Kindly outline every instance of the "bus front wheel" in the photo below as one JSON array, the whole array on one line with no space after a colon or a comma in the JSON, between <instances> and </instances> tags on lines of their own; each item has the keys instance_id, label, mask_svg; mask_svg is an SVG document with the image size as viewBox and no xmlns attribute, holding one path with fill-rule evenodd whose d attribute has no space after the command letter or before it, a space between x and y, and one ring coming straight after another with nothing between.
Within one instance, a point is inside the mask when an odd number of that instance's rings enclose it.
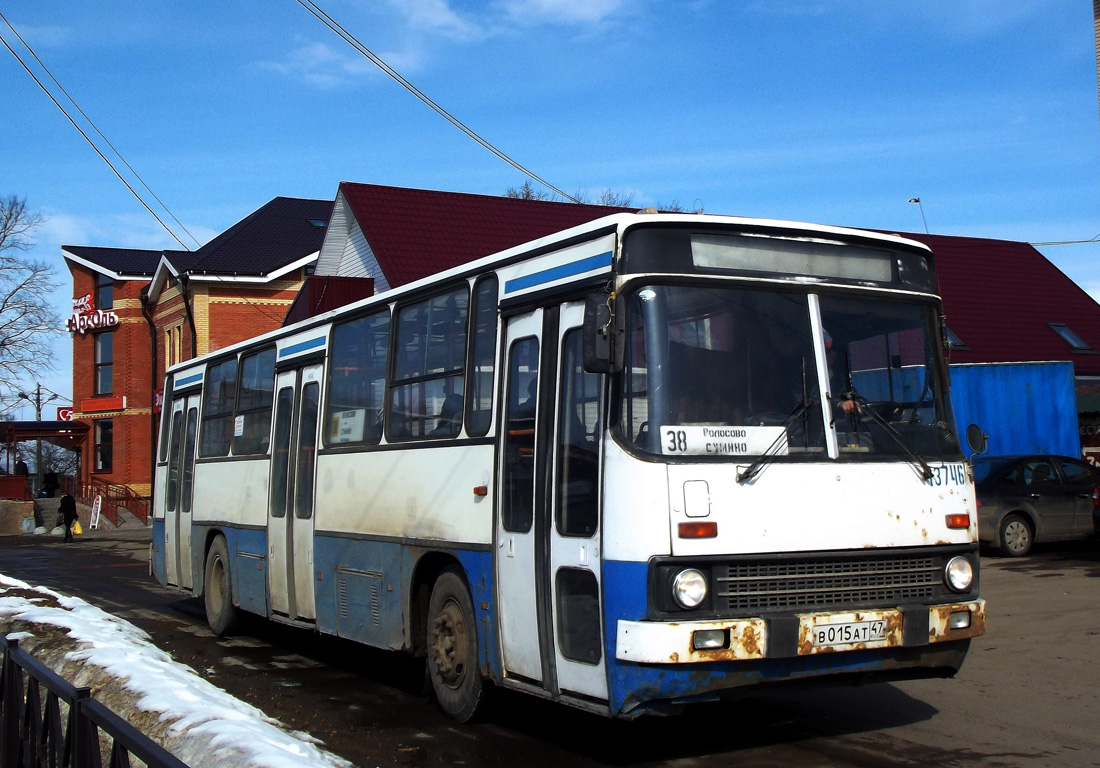
<instances>
[{"instance_id":1,"label":"bus front wheel","mask_svg":"<svg viewBox=\"0 0 1100 768\"><path fill-rule=\"evenodd\" d=\"M444 570L436 581L431 594L427 627L427 668L434 692L441 709L449 716L459 722L467 722L473 717L482 699L483 683L478 665L477 632L471 595L458 568L451 567Z\"/></svg>"},{"instance_id":2,"label":"bus front wheel","mask_svg":"<svg viewBox=\"0 0 1100 768\"><path fill-rule=\"evenodd\" d=\"M238 611L233 604L228 549L224 538L219 536L213 542L207 555L205 573L204 591L205 607L208 624L216 636L227 635L237 623Z\"/></svg>"}]
</instances>

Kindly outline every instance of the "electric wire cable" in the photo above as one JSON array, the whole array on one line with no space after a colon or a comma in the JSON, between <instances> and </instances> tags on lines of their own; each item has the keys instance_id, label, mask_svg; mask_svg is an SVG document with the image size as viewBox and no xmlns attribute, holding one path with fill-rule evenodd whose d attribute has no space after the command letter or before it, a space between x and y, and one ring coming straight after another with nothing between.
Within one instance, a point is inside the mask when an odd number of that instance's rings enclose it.
<instances>
[{"instance_id":1,"label":"electric wire cable","mask_svg":"<svg viewBox=\"0 0 1100 768\"><path fill-rule=\"evenodd\" d=\"M353 48L418 99L471 139L519 172L543 185L570 202L577 203L582 202L561 190L516 161L482 137L433 100L367 47L330 16L312 0L295 0L304 8Z\"/></svg>"},{"instance_id":2,"label":"electric wire cable","mask_svg":"<svg viewBox=\"0 0 1100 768\"><path fill-rule=\"evenodd\" d=\"M64 107L13 48L9 44L7 40L0 36L0 40L9 51L24 68L35 82L76 129L91 147L115 174L131 193L181 247L186 250L190 250L183 242L149 205L119 171L66 110Z\"/></svg>"},{"instance_id":3,"label":"electric wire cable","mask_svg":"<svg viewBox=\"0 0 1100 768\"><path fill-rule=\"evenodd\" d=\"M199 242L186 227L171 211L110 141L56 78L34 50L4 16L0 12L0 17L58 89L75 108L91 127L133 175L141 185L197 246L202 246Z\"/></svg>"}]
</instances>

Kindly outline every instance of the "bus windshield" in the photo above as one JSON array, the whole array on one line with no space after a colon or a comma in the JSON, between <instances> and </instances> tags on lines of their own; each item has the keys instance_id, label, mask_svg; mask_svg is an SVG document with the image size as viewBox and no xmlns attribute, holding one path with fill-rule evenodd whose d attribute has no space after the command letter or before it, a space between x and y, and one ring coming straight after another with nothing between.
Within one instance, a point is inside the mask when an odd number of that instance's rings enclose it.
<instances>
[{"instance_id":1,"label":"bus windshield","mask_svg":"<svg viewBox=\"0 0 1100 768\"><path fill-rule=\"evenodd\" d=\"M959 445L946 410L939 364L934 310L929 304L826 294L812 300L808 291L685 285L643 285L629 294L627 301L627 342L619 417L620 438L645 453L699 457L762 456L823 459L829 452L827 432L835 429L837 454L854 458L913 455L958 458ZM831 402L822 404L823 391Z\"/></svg>"}]
</instances>

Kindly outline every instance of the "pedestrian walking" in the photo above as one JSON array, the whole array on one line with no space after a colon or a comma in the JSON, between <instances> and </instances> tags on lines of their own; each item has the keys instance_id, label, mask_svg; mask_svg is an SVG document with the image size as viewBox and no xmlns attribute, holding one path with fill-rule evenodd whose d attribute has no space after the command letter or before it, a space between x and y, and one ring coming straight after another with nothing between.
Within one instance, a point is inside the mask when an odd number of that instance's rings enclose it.
<instances>
[{"instance_id":1,"label":"pedestrian walking","mask_svg":"<svg viewBox=\"0 0 1100 768\"><path fill-rule=\"evenodd\" d=\"M63 523L65 530L64 542L73 542L73 537L72 528L73 524L78 518L77 508L75 500L71 495L65 494L60 500L59 511L63 518Z\"/></svg>"}]
</instances>

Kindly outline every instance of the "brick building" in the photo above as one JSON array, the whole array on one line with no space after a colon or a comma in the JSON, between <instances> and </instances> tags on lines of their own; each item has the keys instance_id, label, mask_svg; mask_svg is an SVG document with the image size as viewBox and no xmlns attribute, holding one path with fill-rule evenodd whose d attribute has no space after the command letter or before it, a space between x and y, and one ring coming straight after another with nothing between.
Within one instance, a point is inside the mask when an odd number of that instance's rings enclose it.
<instances>
[{"instance_id":1,"label":"brick building","mask_svg":"<svg viewBox=\"0 0 1100 768\"><path fill-rule=\"evenodd\" d=\"M160 251L63 245L62 251L73 278L74 310L68 324L73 338L73 419L89 424L91 432L81 457L81 481L126 486L141 497L151 494L152 463L162 382L167 366L223 347L279 327L317 257L332 208L332 201L276 198L195 251Z\"/></svg>"}]
</instances>

